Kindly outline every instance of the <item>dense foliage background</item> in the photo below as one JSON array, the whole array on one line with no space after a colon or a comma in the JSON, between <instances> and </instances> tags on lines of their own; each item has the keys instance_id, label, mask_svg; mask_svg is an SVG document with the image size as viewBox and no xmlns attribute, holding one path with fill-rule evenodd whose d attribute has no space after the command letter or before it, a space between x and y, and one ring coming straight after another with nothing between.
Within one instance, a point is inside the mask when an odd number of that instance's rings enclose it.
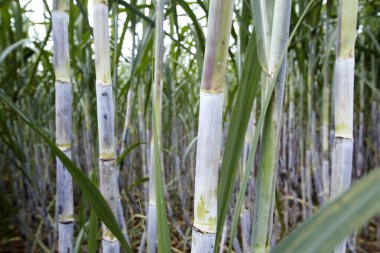
<instances>
[{"instance_id":1,"label":"dense foliage background","mask_svg":"<svg viewBox=\"0 0 380 253\"><path fill-rule=\"evenodd\" d=\"M323 110L327 110L330 149L333 139L332 102L323 102L324 86L331 100L334 95L332 83L336 39L337 1L316 1L301 24L289 48L284 109L280 142L273 237L273 245L301 222L310 217L326 200L319 183L323 181L322 165L325 155L322 151ZM199 103L199 87L204 54L208 1L170 0L165 4L165 44L162 119L164 185L173 252L190 252L191 239L196 141ZM154 6L149 0L110 1L112 71L116 106L116 126L120 190L132 248L136 250L144 243L142 239L145 227L149 152L151 133L151 91L154 55ZM53 252L56 247L55 172L55 157L44 141L4 104L0 103L0 252ZM22 1L2 0L0 6L0 88L31 119L54 139L54 72L52 63L51 4L44 0ZM380 164L380 106L379 102L380 54L380 2L375 0L360 0L359 4L358 35L355 54L356 60L355 86L354 155L353 180L360 178ZM98 152L93 41L92 29L86 0L71 0L69 32L71 74L73 86L73 162L97 183ZM249 1L236 1L225 89L224 131L226 136L234 103L238 99L237 92L244 64L242 60L253 28ZM90 219L90 206L79 190L75 187L76 239L76 252L86 252L89 241L89 231L94 225L100 239L100 221L96 227L96 218ZM349 244L350 252L380 252L380 218L376 217L356 232ZM291 32L303 12L308 1L294 0L292 5ZM247 209L252 212L254 177L253 171L246 196ZM260 94L252 118L250 132L260 113ZM234 243L235 251L242 245L240 227ZM35 2L44 12L35 24ZM234 204L232 202L227 223L231 221ZM288 120L293 112L295 122ZM239 166L243 167L246 159L242 159ZM233 193L238 194L238 182Z\"/></svg>"}]
</instances>

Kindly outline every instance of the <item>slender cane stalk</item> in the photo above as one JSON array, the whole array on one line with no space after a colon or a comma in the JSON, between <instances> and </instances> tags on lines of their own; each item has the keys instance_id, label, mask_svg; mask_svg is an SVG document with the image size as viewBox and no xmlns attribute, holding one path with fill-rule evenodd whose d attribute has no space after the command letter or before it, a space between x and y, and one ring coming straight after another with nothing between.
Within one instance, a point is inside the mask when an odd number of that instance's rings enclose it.
<instances>
[{"instance_id":1,"label":"slender cane stalk","mask_svg":"<svg viewBox=\"0 0 380 253\"><path fill-rule=\"evenodd\" d=\"M69 1L65 0L53 0L52 22L53 30L54 52L55 85L56 91L55 95L56 117L56 145L71 159L72 119L72 86L70 78L69 46L68 35L68 24L69 18L68 14L69 6ZM74 213L73 192L72 177L63 165L61 161L57 158L57 198L58 220L58 228L59 240L58 251L64 253L73 252L74 236Z\"/></svg>"},{"instance_id":2,"label":"slender cane stalk","mask_svg":"<svg viewBox=\"0 0 380 253\"><path fill-rule=\"evenodd\" d=\"M354 82L354 71L355 65L354 50L357 33L356 29L358 6L358 0L339 0L338 27L338 36L336 56L335 67L335 78L334 107L335 133L333 151L331 190L331 196L336 197L350 186L351 182L353 147L353 104ZM342 253L346 251L346 240L345 240L335 248L334 253Z\"/></svg>"},{"instance_id":3,"label":"slender cane stalk","mask_svg":"<svg viewBox=\"0 0 380 253\"><path fill-rule=\"evenodd\" d=\"M108 18L108 3L104 0L95 0L93 8L94 16L94 39L95 45L96 77L97 113L98 123L99 145L100 190L115 216L118 217L118 210L117 206L120 198L117 180L115 140L114 117L115 118L112 82L111 78L110 63L109 31ZM103 223L102 228L102 238L103 252L107 253L112 252L119 252L120 248L119 242L108 228Z\"/></svg>"},{"instance_id":4,"label":"slender cane stalk","mask_svg":"<svg viewBox=\"0 0 380 253\"><path fill-rule=\"evenodd\" d=\"M358 155L357 154L356 165L356 173L359 178L362 174L363 173L364 161L364 146L363 142L364 128L364 104L365 106L364 99L364 85L365 71L364 58L364 54L361 55L360 64L360 76L361 76L359 85L360 85L359 89L360 93L359 108L359 125L358 136L357 134L358 139L356 143Z\"/></svg>"},{"instance_id":5,"label":"slender cane stalk","mask_svg":"<svg viewBox=\"0 0 380 253\"><path fill-rule=\"evenodd\" d=\"M152 132L151 145L149 175L149 191L148 214L147 226L148 236L148 249L152 253L156 253L157 225L156 193L155 190L155 176L154 171L157 166L156 162L163 159L155 159L154 155L155 153L153 141L154 134L158 139L158 146L160 154L162 137L161 138L162 126L161 120L162 98L163 70L163 65L164 43L163 45L164 35L163 23L164 21L164 0L156 0L154 2L156 10L155 42L155 66L153 87L153 108L156 118L156 127L157 133Z\"/></svg>"},{"instance_id":6,"label":"slender cane stalk","mask_svg":"<svg viewBox=\"0 0 380 253\"><path fill-rule=\"evenodd\" d=\"M330 192L330 174L329 169L330 165L329 160L329 121L330 117L329 108L330 103L329 99L330 95L328 84L329 84L329 66L327 58L323 68L323 83L322 106L322 122L323 120L322 127L322 172L323 190L324 200L328 199ZM327 39L329 35L329 27L327 14L325 18L326 19L325 26L326 31L325 32L325 43L328 44L328 40Z\"/></svg>"},{"instance_id":7,"label":"slender cane stalk","mask_svg":"<svg viewBox=\"0 0 380 253\"><path fill-rule=\"evenodd\" d=\"M252 174L252 178L249 182L248 189L244 201L244 205L241 210L240 217L240 221L242 233L242 244L244 252L249 252L251 247L250 243L251 243L250 239L251 223L250 225L251 217L251 203L253 199L252 196L254 185L254 180ZM242 167L243 169L241 175L241 180L245 180L243 178L244 173L248 168L248 170L252 169L248 167L248 156L250 148L250 144L252 141L256 126L256 114L255 116L256 108L256 102L255 100L253 107L245 137L243 152L242 163Z\"/></svg>"},{"instance_id":8,"label":"slender cane stalk","mask_svg":"<svg viewBox=\"0 0 380 253\"><path fill-rule=\"evenodd\" d=\"M222 115L224 99L223 87L226 73L227 55L232 23L233 0L211 0L210 3L206 45L203 71L201 85L198 135L196 161L194 205L194 218L192 240L192 252L200 252L204 253L213 252L215 244L215 240L217 223L217 194L218 174L220 159L220 152L222 136Z\"/></svg>"},{"instance_id":9,"label":"slender cane stalk","mask_svg":"<svg viewBox=\"0 0 380 253\"><path fill-rule=\"evenodd\" d=\"M284 87L286 68L286 60L280 67L277 63L288 39L289 35L291 0L276 1L274 7L273 24L271 36L270 52L268 70L268 76L264 79L269 83L273 78L276 68L281 68L279 76L276 85L276 91L271 100L266 117L263 130L260 154L260 162L256 186L256 196L254 210L252 238L252 251L256 253L265 253L270 244L272 221L273 223L273 207L277 164L279 135L284 92Z\"/></svg>"}]
</instances>

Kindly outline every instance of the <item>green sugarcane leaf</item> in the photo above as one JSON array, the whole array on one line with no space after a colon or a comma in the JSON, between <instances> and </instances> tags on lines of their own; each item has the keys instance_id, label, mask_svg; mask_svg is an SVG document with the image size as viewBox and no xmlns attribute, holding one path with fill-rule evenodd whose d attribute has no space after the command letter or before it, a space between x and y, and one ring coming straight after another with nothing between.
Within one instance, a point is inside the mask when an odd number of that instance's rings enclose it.
<instances>
[{"instance_id":1,"label":"green sugarcane leaf","mask_svg":"<svg viewBox=\"0 0 380 253\"><path fill-rule=\"evenodd\" d=\"M73 252L76 253L80 253L81 251L81 246L84 236L85 229L83 226L79 231L75 244L75 246Z\"/></svg>"},{"instance_id":2,"label":"green sugarcane leaf","mask_svg":"<svg viewBox=\"0 0 380 253\"><path fill-rule=\"evenodd\" d=\"M92 34L93 32L93 30L91 26L90 25L88 18L88 14L80 0L76 0L76 4L79 10L85 21L86 26L91 32ZM72 7L69 8L72 9Z\"/></svg>"},{"instance_id":3,"label":"green sugarcane leaf","mask_svg":"<svg viewBox=\"0 0 380 253\"><path fill-rule=\"evenodd\" d=\"M169 228L168 224L165 199L164 194L163 177L161 163L160 153L158 141L157 126L157 121L155 109L152 110L153 120L153 127L154 163L154 176L155 184L156 202L157 214L156 212L157 220L157 225L158 245L157 243L158 252L166 253L171 252L171 248Z\"/></svg>"},{"instance_id":4,"label":"green sugarcane leaf","mask_svg":"<svg viewBox=\"0 0 380 253\"><path fill-rule=\"evenodd\" d=\"M231 233L231 237L229 238L234 238L239 220L239 216L243 202L246 189L250 173L250 169L253 168L254 157L259 139L261 133L264 125L265 116L269 106L272 95L276 82L279 72L281 68L276 68L273 78L269 86L267 91L267 95L262 107L258 122L256 127L254 136L250 144L250 148L247 165L247 168L244 173L243 177L243 181L241 182L239 194L234 212ZM233 186L234 179L236 175L237 167L236 165L239 158L243 144L244 139L244 135L241 135L239 140L235 139L231 140L231 145L235 145L234 149L238 149L240 147L240 152L235 154L236 157L229 158L230 161L234 160L234 163L230 163L231 166L228 167L224 170L232 170L229 174L232 178L229 187L231 187L229 194L227 198L228 204L231 197ZM313 4L314 0L312 0L309 4L300 18L297 23L290 36L284 48L280 58L278 66L285 60L286 53L293 38L308 10ZM245 131L242 133L245 134L245 133L250 115L250 111L244 115L246 119L245 127ZM230 133L228 133L227 139L226 150L224 156L231 156L231 154L227 154L226 152L228 148L228 140ZM218 223L223 222L221 225L222 227L224 222L218 215ZM249 57L249 51L251 47L250 44L247 49L248 51L246 57ZM219 195L218 197L222 198L226 198L226 195ZM250 105L252 110L253 101ZM250 41L253 40L253 36L251 36ZM230 242L229 250L231 250L231 244ZM224 164L222 162L222 170ZM237 141L234 143L232 141ZM243 77L244 79L244 72Z\"/></svg>"},{"instance_id":5,"label":"green sugarcane leaf","mask_svg":"<svg viewBox=\"0 0 380 253\"><path fill-rule=\"evenodd\" d=\"M145 21L151 25L153 28L155 25L155 23L153 19L147 16L141 11L138 8L138 7L132 4L126 2L122 0L118 0L118 2L121 6L122 5L132 13L140 17Z\"/></svg>"},{"instance_id":6,"label":"green sugarcane leaf","mask_svg":"<svg viewBox=\"0 0 380 253\"><path fill-rule=\"evenodd\" d=\"M380 167L357 182L347 191L318 211L308 220L293 231L280 242L270 253L330 253L334 247L357 228L363 224L380 211Z\"/></svg>"},{"instance_id":7,"label":"green sugarcane leaf","mask_svg":"<svg viewBox=\"0 0 380 253\"><path fill-rule=\"evenodd\" d=\"M265 72L267 72L268 66L269 56L270 40L270 36L272 28L272 23L274 7L274 0L251 0L252 5L254 14L254 22L256 31L257 45L258 56L261 65Z\"/></svg>"},{"instance_id":8,"label":"green sugarcane leaf","mask_svg":"<svg viewBox=\"0 0 380 253\"><path fill-rule=\"evenodd\" d=\"M379 55L380 55L380 44L378 40L376 38L372 30L368 29L365 29L365 31L369 36L373 43L376 50Z\"/></svg>"},{"instance_id":9,"label":"green sugarcane leaf","mask_svg":"<svg viewBox=\"0 0 380 253\"><path fill-rule=\"evenodd\" d=\"M2 51L0 55L0 65L4 60L11 52L19 47L24 45L25 43L30 42L30 39L28 38L24 38L26 39L22 39L9 46Z\"/></svg>"},{"instance_id":10,"label":"green sugarcane leaf","mask_svg":"<svg viewBox=\"0 0 380 253\"><path fill-rule=\"evenodd\" d=\"M117 165L120 165L121 161L125 158L126 155L136 148L143 144L148 144L145 142L138 142L136 143L135 143L130 146L124 151L123 152L123 153L118 156L117 161Z\"/></svg>"},{"instance_id":11,"label":"green sugarcane leaf","mask_svg":"<svg viewBox=\"0 0 380 253\"><path fill-rule=\"evenodd\" d=\"M259 91L259 84L261 73L261 67L258 58L256 46L256 39L251 35L248 45L245 60L244 69L237 96L239 99L236 100L231 119L231 123L229 127L222 164L221 168L219 185L224 187L218 187L218 208L217 231L215 252L218 252L218 246L222 233L224 224L230 204L233 189L238 166L237 165L242 150L245 134L248 124L250 114L253 106L253 102Z\"/></svg>"},{"instance_id":12,"label":"green sugarcane leaf","mask_svg":"<svg viewBox=\"0 0 380 253\"><path fill-rule=\"evenodd\" d=\"M144 178L140 178L133 182L127 189L127 191L131 191L134 188L139 186L144 183L149 181L149 177L142 177Z\"/></svg>"},{"instance_id":13,"label":"green sugarcane leaf","mask_svg":"<svg viewBox=\"0 0 380 253\"><path fill-rule=\"evenodd\" d=\"M200 52L202 52L202 55L205 49L205 37L201 27L198 21L198 19L197 17L192 10L190 6L186 1L182 0L176 0L176 2L186 13L193 23L192 25L194 26L197 35L198 43L199 41Z\"/></svg>"},{"instance_id":14,"label":"green sugarcane leaf","mask_svg":"<svg viewBox=\"0 0 380 253\"><path fill-rule=\"evenodd\" d=\"M150 57L145 57L152 48L153 43L152 36L153 27L149 26L144 32L143 37L138 47L138 51L137 54L134 59L133 64L132 72L128 81L126 85L122 87L119 95L118 96L118 101L120 101L122 97L126 96L127 93L129 89L131 82L131 81L135 76L136 72L140 69L137 69L144 66L140 66L142 59L145 59Z\"/></svg>"},{"instance_id":15,"label":"green sugarcane leaf","mask_svg":"<svg viewBox=\"0 0 380 253\"><path fill-rule=\"evenodd\" d=\"M84 173L62 152L48 136L45 132L26 116L16 104L5 94L3 90L0 90L0 100L14 112L18 114L25 123L41 137L50 148L50 149L61 161L64 166L70 173L74 181L78 186L97 215L121 243L122 247L126 249L128 253L133 252L130 246L119 227L118 223L112 212L112 211L108 204L98 189Z\"/></svg>"},{"instance_id":16,"label":"green sugarcane leaf","mask_svg":"<svg viewBox=\"0 0 380 253\"><path fill-rule=\"evenodd\" d=\"M90 215L89 229L88 244L88 252L91 253L96 253L97 245L98 227L98 218L94 210L91 210Z\"/></svg>"},{"instance_id":17,"label":"green sugarcane leaf","mask_svg":"<svg viewBox=\"0 0 380 253\"><path fill-rule=\"evenodd\" d=\"M96 253L97 248L97 244L99 231L98 221L98 217L94 210L92 209L91 208L90 215L89 225L88 232L88 252L91 253ZM90 174L91 181L96 185L98 186L98 182L96 174L93 169Z\"/></svg>"}]
</instances>

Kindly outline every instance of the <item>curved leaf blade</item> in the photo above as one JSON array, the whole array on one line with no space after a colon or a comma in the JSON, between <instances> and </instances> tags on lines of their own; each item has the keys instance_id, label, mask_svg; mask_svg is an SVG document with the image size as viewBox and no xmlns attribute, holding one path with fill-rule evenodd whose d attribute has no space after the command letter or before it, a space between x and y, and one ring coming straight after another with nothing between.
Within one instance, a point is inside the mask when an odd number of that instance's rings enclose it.
<instances>
[{"instance_id":1,"label":"curved leaf blade","mask_svg":"<svg viewBox=\"0 0 380 253\"><path fill-rule=\"evenodd\" d=\"M242 150L245 134L248 124L250 114L252 110L254 100L258 93L261 70L261 67L258 58L256 46L256 39L252 33L247 49L244 68L242 78L237 95L239 99L237 99L232 113L231 122L228 132L220 174L220 180L219 185L224 187L218 187L218 214L217 225L216 246L214 252L218 252L218 244L220 241L223 228L229 207L237 171L237 165Z\"/></svg>"},{"instance_id":2,"label":"curved leaf blade","mask_svg":"<svg viewBox=\"0 0 380 253\"><path fill-rule=\"evenodd\" d=\"M340 242L347 236L353 232L356 228L363 224L380 211L380 167L370 173L352 186L349 190L317 212L307 221L298 228L293 231L274 248L270 253L328 253Z\"/></svg>"},{"instance_id":3,"label":"curved leaf blade","mask_svg":"<svg viewBox=\"0 0 380 253\"><path fill-rule=\"evenodd\" d=\"M72 177L74 182L76 183L97 215L110 230L120 242L120 243L127 251L129 253L133 252L130 246L119 227L118 223L106 201L98 189L84 173L61 151L42 129L32 122L10 98L5 94L3 90L0 90L0 100L14 112L33 130L41 137L50 148L53 153L59 158Z\"/></svg>"}]
</instances>

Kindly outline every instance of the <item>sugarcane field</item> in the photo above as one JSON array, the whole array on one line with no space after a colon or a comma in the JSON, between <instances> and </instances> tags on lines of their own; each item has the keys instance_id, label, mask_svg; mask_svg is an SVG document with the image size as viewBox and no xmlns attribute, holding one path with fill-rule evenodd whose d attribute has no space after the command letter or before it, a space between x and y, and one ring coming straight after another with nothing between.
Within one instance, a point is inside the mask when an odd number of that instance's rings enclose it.
<instances>
[{"instance_id":1,"label":"sugarcane field","mask_svg":"<svg viewBox=\"0 0 380 253\"><path fill-rule=\"evenodd\" d=\"M380 0L43 0L0 0L0 253L169 253L380 253Z\"/></svg>"}]
</instances>

